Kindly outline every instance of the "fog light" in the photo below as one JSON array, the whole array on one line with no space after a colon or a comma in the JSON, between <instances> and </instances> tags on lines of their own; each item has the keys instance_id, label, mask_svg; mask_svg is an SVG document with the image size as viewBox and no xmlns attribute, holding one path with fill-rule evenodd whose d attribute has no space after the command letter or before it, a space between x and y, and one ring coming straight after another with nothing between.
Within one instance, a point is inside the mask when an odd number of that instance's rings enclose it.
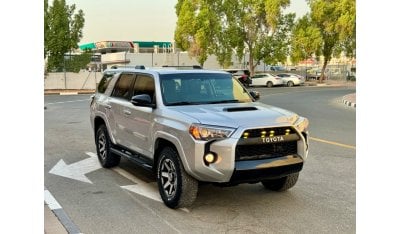
<instances>
[{"instance_id":1,"label":"fog light","mask_svg":"<svg viewBox=\"0 0 400 234\"><path fill-rule=\"evenodd\" d=\"M216 155L215 155L212 153L208 153L204 155L204 158L205 162L210 164L211 163L215 162L216 160Z\"/></svg>"},{"instance_id":2,"label":"fog light","mask_svg":"<svg viewBox=\"0 0 400 234\"><path fill-rule=\"evenodd\" d=\"M270 137L273 137L275 133L275 131L271 130L270 133Z\"/></svg>"}]
</instances>

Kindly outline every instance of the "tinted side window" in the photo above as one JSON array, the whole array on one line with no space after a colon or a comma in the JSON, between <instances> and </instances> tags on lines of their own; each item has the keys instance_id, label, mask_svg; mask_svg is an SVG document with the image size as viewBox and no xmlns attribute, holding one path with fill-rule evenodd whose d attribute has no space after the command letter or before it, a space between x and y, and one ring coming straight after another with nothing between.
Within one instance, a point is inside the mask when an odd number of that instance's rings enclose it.
<instances>
[{"instance_id":1,"label":"tinted side window","mask_svg":"<svg viewBox=\"0 0 400 234\"><path fill-rule=\"evenodd\" d=\"M144 75L138 74L136 78L136 79L133 90L133 95L148 94L152 99L154 101L153 99L155 90L155 85L153 77L148 76Z\"/></svg>"},{"instance_id":2,"label":"tinted side window","mask_svg":"<svg viewBox=\"0 0 400 234\"><path fill-rule=\"evenodd\" d=\"M128 100L130 100L130 99L132 95L130 91L134 80L134 75L132 74L121 74L114 88L113 92L111 96L121 98Z\"/></svg>"},{"instance_id":3,"label":"tinted side window","mask_svg":"<svg viewBox=\"0 0 400 234\"><path fill-rule=\"evenodd\" d=\"M102 93L104 93L108 86L112 78L115 74L116 73L104 73L104 74L99 84L98 83L97 92Z\"/></svg>"}]
</instances>

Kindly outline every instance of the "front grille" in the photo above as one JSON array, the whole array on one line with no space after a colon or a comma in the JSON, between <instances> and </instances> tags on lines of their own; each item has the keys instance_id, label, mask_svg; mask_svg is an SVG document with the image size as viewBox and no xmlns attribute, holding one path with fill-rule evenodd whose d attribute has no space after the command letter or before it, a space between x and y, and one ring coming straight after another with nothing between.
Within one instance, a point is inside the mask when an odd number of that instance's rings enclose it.
<instances>
[{"instance_id":1,"label":"front grille","mask_svg":"<svg viewBox=\"0 0 400 234\"><path fill-rule=\"evenodd\" d=\"M269 136L271 133L271 131L273 131L273 135L277 136L280 135L292 134L296 132L292 127L276 127L274 128L267 128L253 129L249 129L243 132L245 133L242 134L242 138L251 138L260 137L263 135Z\"/></svg>"},{"instance_id":2,"label":"front grille","mask_svg":"<svg viewBox=\"0 0 400 234\"><path fill-rule=\"evenodd\" d=\"M286 142L282 142L270 144L243 145L236 145L235 161L250 160L254 160L270 158L280 157L288 155L297 154L297 141L288 141Z\"/></svg>"}]
</instances>

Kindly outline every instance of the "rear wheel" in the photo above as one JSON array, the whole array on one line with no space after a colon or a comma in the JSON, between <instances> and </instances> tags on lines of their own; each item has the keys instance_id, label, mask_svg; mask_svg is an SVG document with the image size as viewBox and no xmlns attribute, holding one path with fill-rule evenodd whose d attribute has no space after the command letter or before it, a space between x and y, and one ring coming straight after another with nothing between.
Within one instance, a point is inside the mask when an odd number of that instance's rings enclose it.
<instances>
[{"instance_id":1,"label":"rear wheel","mask_svg":"<svg viewBox=\"0 0 400 234\"><path fill-rule=\"evenodd\" d=\"M273 83L270 81L268 81L266 85L269 89L270 88L273 87Z\"/></svg>"},{"instance_id":2,"label":"rear wheel","mask_svg":"<svg viewBox=\"0 0 400 234\"><path fill-rule=\"evenodd\" d=\"M285 191L289 189L295 185L298 179L299 175L299 173L294 173L282 178L270 180L266 180L262 181L262 183L266 189L272 190L275 191Z\"/></svg>"},{"instance_id":3,"label":"rear wheel","mask_svg":"<svg viewBox=\"0 0 400 234\"><path fill-rule=\"evenodd\" d=\"M106 126L103 124L98 129L97 128L95 142L96 140L96 148L98 157L100 162L103 167L108 168L113 167L118 165L121 157L113 153L112 153L110 149L112 144L110 140Z\"/></svg>"},{"instance_id":4,"label":"rear wheel","mask_svg":"<svg viewBox=\"0 0 400 234\"><path fill-rule=\"evenodd\" d=\"M178 153L174 149L170 147L166 147L161 151L158 162L157 167L157 181L161 197L166 206L173 209L181 207L186 207L191 205L195 200L197 196L198 186L198 181L186 173L185 169L180 161Z\"/></svg>"},{"instance_id":5,"label":"rear wheel","mask_svg":"<svg viewBox=\"0 0 400 234\"><path fill-rule=\"evenodd\" d=\"M294 83L292 81L288 81L287 84L288 87L290 87L294 86Z\"/></svg>"}]
</instances>

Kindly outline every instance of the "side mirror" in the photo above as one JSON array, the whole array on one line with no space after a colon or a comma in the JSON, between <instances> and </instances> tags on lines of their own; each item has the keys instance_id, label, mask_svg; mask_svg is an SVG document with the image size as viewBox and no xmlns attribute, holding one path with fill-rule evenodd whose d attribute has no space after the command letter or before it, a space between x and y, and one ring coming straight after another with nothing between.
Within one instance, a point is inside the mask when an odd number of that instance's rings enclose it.
<instances>
[{"instance_id":1,"label":"side mirror","mask_svg":"<svg viewBox=\"0 0 400 234\"><path fill-rule=\"evenodd\" d=\"M142 94L140 95L136 95L132 97L131 102L132 104L136 106L149 107L154 108L155 106L156 105L152 103L151 97L147 94Z\"/></svg>"},{"instance_id":2,"label":"side mirror","mask_svg":"<svg viewBox=\"0 0 400 234\"><path fill-rule=\"evenodd\" d=\"M260 93L257 91L250 91L250 95L256 100L259 100L260 96Z\"/></svg>"}]
</instances>

